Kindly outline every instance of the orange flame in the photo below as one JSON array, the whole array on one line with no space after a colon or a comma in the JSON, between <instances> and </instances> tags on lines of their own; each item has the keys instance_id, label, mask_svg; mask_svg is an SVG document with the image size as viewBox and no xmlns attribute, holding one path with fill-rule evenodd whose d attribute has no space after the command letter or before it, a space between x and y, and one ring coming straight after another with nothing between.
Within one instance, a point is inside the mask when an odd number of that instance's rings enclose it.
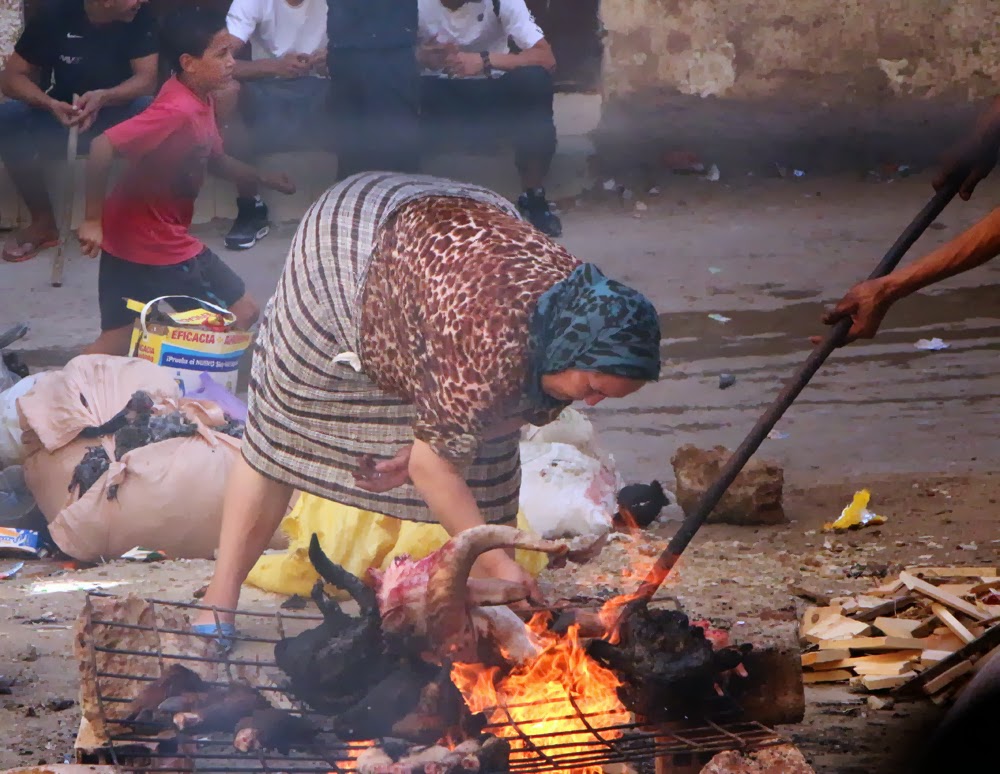
<instances>
[{"instance_id":1,"label":"orange flame","mask_svg":"<svg viewBox=\"0 0 1000 774\"><path fill-rule=\"evenodd\" d=\"M630 715L618 698L617 689L621 684L615 674L592 660L581 645L577 626L571 627L564 637L549 631L547 614L536 614L527 626L544 647L538 656L517 667L505 677L500 677L497 667L488 668L480 664L455 664L452 670L452 679L473 712L488 711L488 721L499 725L491 731L512 740L512 760L532 759L535 755L528 751L518 729L558 762L561 756L569 757L563 770L584 774L600 774L601 766L587 766L582 758L599 755L604 747L579 716L581 712L593 726L605 728L630 722ZM605 738L617 738L621 732L601 732Z\"/></svg>"}]
</instances>

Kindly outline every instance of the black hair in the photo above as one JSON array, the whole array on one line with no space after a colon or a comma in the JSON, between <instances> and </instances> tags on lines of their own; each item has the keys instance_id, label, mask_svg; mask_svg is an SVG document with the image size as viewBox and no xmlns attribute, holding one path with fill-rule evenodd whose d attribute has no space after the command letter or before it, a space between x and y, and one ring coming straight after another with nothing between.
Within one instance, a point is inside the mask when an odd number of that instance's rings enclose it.
<instances>
[{"instance_id":1,"label":"black hair","mask_svg":"<svg viewBox=\"0 0 1000 774\"><path fill-rule=\"evenodd\" d=\"M174 73L180 73L182 69L180 63L181 56L186 54L198 58L202 57L215 36L226 28L225 14L215 9L196 5L191 5L169 11L161 21L160 30L160 44L161 54L167 64Z\"/></svg>"}]
</instances>

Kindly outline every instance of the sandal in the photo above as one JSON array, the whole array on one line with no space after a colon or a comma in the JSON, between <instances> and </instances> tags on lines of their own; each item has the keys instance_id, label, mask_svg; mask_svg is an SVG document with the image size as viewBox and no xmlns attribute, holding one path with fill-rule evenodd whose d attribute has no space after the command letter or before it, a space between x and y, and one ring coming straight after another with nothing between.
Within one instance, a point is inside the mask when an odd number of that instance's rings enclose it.
<instances>
[{"instance_id":1,"label":"sandal","mask_svg":"<svg viewBox=\"0 0 1000 774\"><path fill-rule=\"evenodd\" d=\"M33 258L42 251L60 244L60 239L48 239L37 244L29 239L20 243L16 235L11 235L4 245L2 257L5 262L14 263L24 262Z\"/></svg>"},{"instance_id":2,"label":"sandal","mask_svg":"<svg viewBox=\"0 0 1000 774\"><path fill-rule=\"evenodd\" d=\"M192 625L191 630L193 634L212 638L224 653L231 651L235 644L234 639L237 635L237 630L235 624L226 622L222 622L218 624L214 623L198 624Z\"/></svg>"}]
</instances>

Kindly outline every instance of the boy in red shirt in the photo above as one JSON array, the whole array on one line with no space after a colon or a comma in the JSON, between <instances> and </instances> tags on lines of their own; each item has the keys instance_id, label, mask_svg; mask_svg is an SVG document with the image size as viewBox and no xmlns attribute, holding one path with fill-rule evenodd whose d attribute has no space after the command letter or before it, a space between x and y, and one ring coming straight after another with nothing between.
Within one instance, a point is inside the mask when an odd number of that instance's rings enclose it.
<instances>
[{"instance_id":1,"label":"boy in red shirt","mask_svg":"<svg viewBox=\"0 0 1000 774\"><path fill-rule=\"evenodd\" d=\"M232 82L234 41L226 31L224 16L194 7L173 12L162 24L162 52L176 73L163 86L153 103L142 113L113 127L92 142L86 173L86 216L77 233L84 254L95 258L100 252L99 293L102 335L84 351L89 354L127 355L135 314L125 307L124 297L145 302L164 295L189 295L224 306L236 315L238 327L246 329L259 317L259 306L245 290L244 281L189 231L196 199L207 171L238 184L250 182L285 193L294 193L294 186L285 175L262 175L253 168L225 154L216 122L212 94ZM115 156L123 157L128 164L118 185L105 201L108 178Z\"/></svg>"}]
</instances>

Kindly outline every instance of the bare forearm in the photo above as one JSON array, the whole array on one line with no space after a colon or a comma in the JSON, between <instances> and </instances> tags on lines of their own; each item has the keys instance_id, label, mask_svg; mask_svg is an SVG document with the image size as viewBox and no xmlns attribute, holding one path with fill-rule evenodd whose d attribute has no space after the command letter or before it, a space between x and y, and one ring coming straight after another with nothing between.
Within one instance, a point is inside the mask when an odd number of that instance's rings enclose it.
<instances>
[{"instance_id":1,"label":"bare forearm","mask_svg":"<svg viewBox=\"0 0 1000 774\"><path fill-rule=\"evenodd\" d=\"M261 183L261 176L256 168L228 155L214 157L209 163L209 171L216 176L239 185L252 185Z\"/></svg>"},{"instance_id":2,"label":"bare forearm","mask_svg":"<svg viewBox=\"0 0 1000 774\"><path fill-rule=\"evenodd\" d=\"M102 134L92 142L86 164L85 187L86 204L85 213L85 220L101 221L104 203L109 176L114 157L114 149L107 137Z\"/></svg>"},{"instance_id":3,"label":"bare forearm","mask_svg":"<svg viewBox=\"0 0 1000 774\"><path fill-rule=\"evenodd\" d=\"M954 239L919 260L892 273L886 279L892 300L896 300L937 282L980 266L1000 254L1000 208L993 211L978 223Z\"/></svg>"},{"instance_id":4,"label":"bare forearm","mask_svg":"<svg viewBox=\"0 0 1000 774\"><path fill-rule=\"evenodd\" d=\"M529 66L540 66L551 72L555 69L556 63L552 50L548 44L540 44L519 53L491 54L490 59L492 66L499 70L506 71Z\"/></svg>"},{"instance_id":5,"label":"bare forearm","mask_svg":"<svg viewBox=\"0 0 1000 774\"><path fill-rule=\"evenodd\" d=\"M273 60L269 59L261 59L259 60L236 60L234 66L233 74L236 81L256 80L276 76Z\"/></svg>"},{"instance_id":6,"label":"bare forearm","mask_svg":"<svg viewBox=\"0 0 1000 774\"><path fill-rule=\"evenodd\" d=\"M425 442L418 440L413 444L408 467L410 479L430 510L449 534L454 535L464 530L485 524L477 504L464 478L454 465L440 456Z\"/></svg>"},{"instance_id":7,"label":"bare forearm","mask_svg":"<svg viewBox=\"0 0 1000 774\"><path fill-rule=\"evenodd\" d=\"M136 74L120 84L105 91L104 98L104 105L122 105L127 104L138 98L153 94L156 86L156 79L155 74L151 76L146 74Z\"/></svg>"},{"instance_id":8,"label":"bare forearm","mask_svg":"<svg viewBox=\"0 0 1000 774\"><path fill-rule=\"evenodd\" d=\"M17 100L38 108L47 110L54 100L42 90L34 80L28 75L17 73L5 73L2 78L2 91L4 95L11 99Z\"/></svg>"}]
</instances>

